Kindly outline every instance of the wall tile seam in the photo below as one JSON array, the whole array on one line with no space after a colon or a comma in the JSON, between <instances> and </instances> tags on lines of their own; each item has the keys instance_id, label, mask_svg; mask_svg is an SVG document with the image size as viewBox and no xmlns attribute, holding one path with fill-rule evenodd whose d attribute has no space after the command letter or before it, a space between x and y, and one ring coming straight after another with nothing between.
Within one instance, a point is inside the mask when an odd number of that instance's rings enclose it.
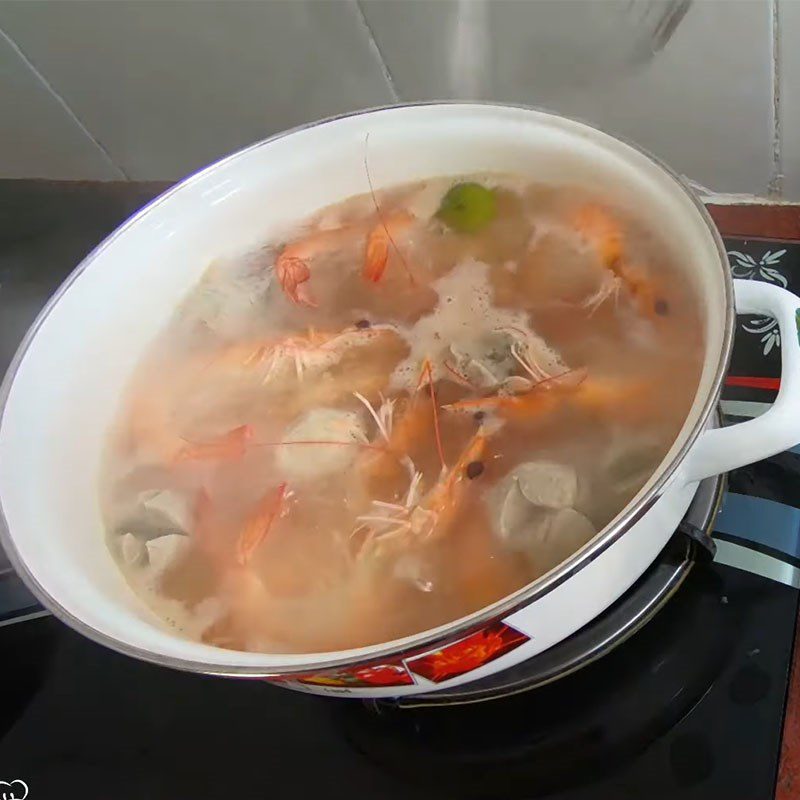
<instances>
[{"instance_id":1,"label":"wall tile seam","mask_svg":"<svg viewBox=\"0 0 800 800\"><path fill-rule=\"evenodd\" d=\"M772 198L783 198L783 193L784 171L783 172L781 101L781 81L782 73L780 57L780 17L779 6L780 0L770 0L770 15L771 21L770 30L771 88L772 136L771 140L772 160L772 168L767 187L767 195Z\"/></svg>"},{"instance_id":2,"label":"wall tile seam","mask_svg":"<svg viewBox=\"0 0 800 800\"><path fill-rule=\"evenodd\" d=\"M125 181L130 181L129 177L123 168L116 163L102 143L95 137L67 102L57 91L17 43L4 29L0 26L0 37L8 44L12 51L27 69L31 72L38 83L43 87L81 132L92 143L106 163Z\"/></svg>"},{"instance_id":3,"label":"wall tile seam","mask_svg":"<svg viewBox=\"0 0 800 800\"><path fill-rule=\"evenodd\" d=\"M382 52L364 11L360 0L352 0L358 22L361 28L368 40L368 45L371 51L378 61L383 76L392 98L392 102L396 103L400 102L400 96L397 90L394 78L386 60Z\"/></svg>"}]
</instances>

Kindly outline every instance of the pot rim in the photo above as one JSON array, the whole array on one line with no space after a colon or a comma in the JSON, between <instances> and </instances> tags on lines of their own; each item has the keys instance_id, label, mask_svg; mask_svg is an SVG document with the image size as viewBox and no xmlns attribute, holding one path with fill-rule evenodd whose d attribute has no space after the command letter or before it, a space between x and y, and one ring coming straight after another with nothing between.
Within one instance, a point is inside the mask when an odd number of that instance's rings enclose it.
<instances>
[{"instance_id":1,"label":"pot rim","mask_svg":"<svg viewBox=\"0 0 800 800\"><path fill-rule=\"evenodd\" d=\"M237 677L289 677L344 667L355 667L411 655L460 639L496 620L504 618L548 594L592 562L627 532L661 497L668 482L675 474L716 408L731 357L735 317L732 280L728 267L727 254L720 234L707 210L682 176L639 145L581 120L531 105L484 101L436 100L392 104L351 111L296 126L263 139L218 160L185 177L156 197L123 222L84 257L58 287L31 324L14 355L0 385L0 429L17 372L39 330L56 305L80 275L119 238L156 208L186 187L191 186L222 166L289 135L339 120L399 109L438 106L452 106L520 109L582 125L619 141L645 157L667 174L688 198L704 222L716 245L725 298L725 325L719 362L709 391L697 420L681 447L643 496L623 510L592 543L575 553L550 572L503 599L446 626L448 630L432 629L404 639L370 646L370 652L356 657L343 655L324 658L312 663L275 668L261 668L236 664L216 664L150 651L103 632L86 623L59 603L28 569L14 544L0 497L0 543L16 572L38 600L60 620L89 639L120 653L163 666L210 675Z\"/></svg>"}]
</instances>

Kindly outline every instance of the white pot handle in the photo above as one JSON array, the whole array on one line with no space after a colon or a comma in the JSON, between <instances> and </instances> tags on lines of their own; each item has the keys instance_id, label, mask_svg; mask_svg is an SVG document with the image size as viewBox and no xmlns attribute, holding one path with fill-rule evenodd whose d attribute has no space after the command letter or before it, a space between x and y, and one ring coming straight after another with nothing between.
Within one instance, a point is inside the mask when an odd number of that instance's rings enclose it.
<instances>
[{"instance_id":1,"label":"white pot handle","mask_svg":"<svg viewBox=\"0 0 800 800\"><path fill-rule=\"evenodd\" d=\"M781 386L774 404L766 413L754 419L724 428L705 430L688 453L683 474L687 484L743 466L777 454L800 443L800 298L779 286L751 280L734 280L736 310L738 314L761 314L775 318L779 324L781 349Z\"/></svg>"}]
</instances>

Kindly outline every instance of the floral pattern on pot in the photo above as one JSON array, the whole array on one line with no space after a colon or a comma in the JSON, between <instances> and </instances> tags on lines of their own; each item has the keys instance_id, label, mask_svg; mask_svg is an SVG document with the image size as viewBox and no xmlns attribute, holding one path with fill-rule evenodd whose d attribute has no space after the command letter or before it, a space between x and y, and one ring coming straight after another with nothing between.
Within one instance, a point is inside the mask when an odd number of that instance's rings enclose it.
<instances>
[{"instance_id":1,"label":"floral pattern on pot","mask_svg":"<svg viewBox=\"0 0 800 800\"><path fill-rule=\"evenodd\" d=\"M498 621L454 643L416 658L407 660L406 664L411 671L433 682L438 683L457 677L483 666L513 650L528 641L530 637L500 621Z\"/></svg>"},{"instance_id":2,"label":"floral pattern on pot","mask_svg":"<svg viewBox=\"0 0 800 800\"><path fill-rule=\"evenodd\" d=\"M733 250L726 252L729 258L731 271L734 278L768 282L787 288L789 279L778 269L782 258L787 252L787 248L773 251L767 249L757 260L754 255L737 250ZM780 333L777 321L770 317L754 316L741 323L743 330L750 334L760 336L763 355L768 355L775 348L780 348Z\"/></svg>"},{"instance_id":3,"label":"floral pattern on pot","mask_svg":"<svg viewBox=\"0 0 800 800\"><path fill-rule=\"evenodd\" d=\"M300 684L346 688L375 688L395 686L406 686L414 684L414 680L402 664L376 664L347 669L343 669L303 676L294 680Z\"/></svg>"}]
</instances>

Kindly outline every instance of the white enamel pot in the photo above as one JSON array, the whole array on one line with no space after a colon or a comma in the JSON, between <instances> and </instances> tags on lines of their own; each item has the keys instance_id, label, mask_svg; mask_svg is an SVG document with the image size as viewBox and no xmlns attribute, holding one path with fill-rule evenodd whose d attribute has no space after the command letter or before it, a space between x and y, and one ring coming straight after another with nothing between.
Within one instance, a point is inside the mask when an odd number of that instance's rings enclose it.
<instances>
[{"instance_id":1,"label":"white enamel pot","mask_svg":"<svg viewBox=\"0 0 800 800\"><path fill-rule=\"evenodd\" d=\"M731 281L721 240L703 207L673 173L640 150L581 123L531 109L479 104L431 104L388 108L345 116L280 135L229 157L178 184L125 223L82 262L42 312L20 348L3 384L0 426L0 502L4 524L2 543L16 569L44 605L78 631L116 650L168 666L214 674L271 678L306 691L372 696L413 694L473 681L535 655L578 630L624 593L656 557L682 518L701 479L774 454L800 442L800 349L796 324L798 297L765 283ZM582 550L541 579L473 615L408 638L358 650L300 655L269 655L229 651L188 640L158 620L130 590L105 546L97 490L102 446L128 376L176 306L215 256L246 251L321 207L368 189L364 163L367 133L370 169L376 189L437 175L493 171L518 173L542 182L583 184L635 209L642 221L657 230L705 309L705 359L695 399L679 437L653 477L628 506ZM723 430L710 427L728 363L734 322L735 312L775 316L780 326L783 375L778 399L764 416Z\"/></svg>"}]
</instances>

